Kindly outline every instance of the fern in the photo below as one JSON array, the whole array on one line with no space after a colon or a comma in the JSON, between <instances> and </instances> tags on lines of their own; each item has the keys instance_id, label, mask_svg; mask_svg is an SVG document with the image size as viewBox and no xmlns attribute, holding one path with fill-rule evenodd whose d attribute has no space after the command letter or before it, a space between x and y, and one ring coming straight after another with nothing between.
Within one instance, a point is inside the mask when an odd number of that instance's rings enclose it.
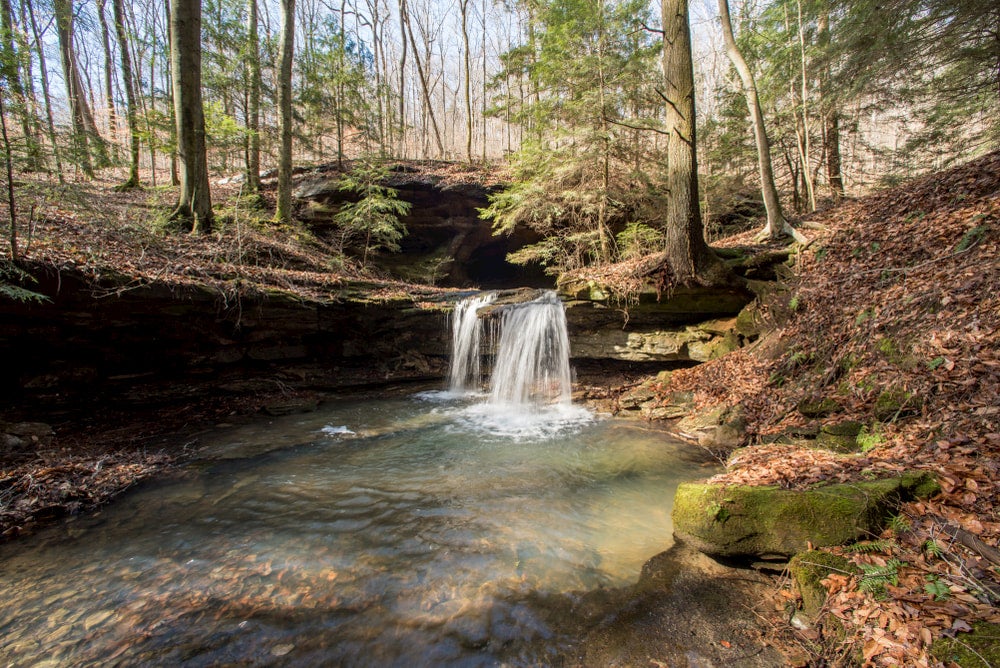
<instances>
[{"instance_id":1,"label":"fern","mask_svg":"<svg viewBox=\"0 0 1000 668\"><path fill-rule=\"evenodd\" d=\"M934 539L928 539L923 546L923 551L929 556L933 558L940 558L943 554L943 547Z\"/></svg>"},{"instance_id":2,"label":"fern","mask_svg":"<svg viewBox=\"0 0 1000 668\"><path fill-rule=\"evenodd\" d=\"M924 591L929 595L933 596L936 601L941 601L946 599L951 595L951 590L945 582L934 575L926 576L927 582L924 586Z\"/></svg>"},{"instance_id":3,"label":"fern","mask_svg":"<svg viewBox=\"0 0 1000 668\"><path fill-rule=\"evenodd\" d=\"M862 574L858 586L860 590L869 594L878 599L884 598L886 594L886 586L898 586L899 568L906 564L898 559L889 559L884 566L861 564Z\"/></svg>"},{"instance_id":4,"label":"fern","mask_svg":"<svg viewBox=\"0 0 1000 668\"><path fill-rule=\"evenodd\" d=\"M894 540L888 539L874 540L876 541L859 542L847 547L847 551L860 554L888 553L899 545Z\"/></svg>"},{"instance_id":5,"label":"fern","mask_svg":"<svg viewBox=\"0 0 1000 668\"><path fill-rule=\"evenodd\" d=\"M912 530L912 526L908 519L901 515L895 515L890 518L889 523L889 528L893 530L897 534L906 533Z\"/></svg>"}]
</instances>

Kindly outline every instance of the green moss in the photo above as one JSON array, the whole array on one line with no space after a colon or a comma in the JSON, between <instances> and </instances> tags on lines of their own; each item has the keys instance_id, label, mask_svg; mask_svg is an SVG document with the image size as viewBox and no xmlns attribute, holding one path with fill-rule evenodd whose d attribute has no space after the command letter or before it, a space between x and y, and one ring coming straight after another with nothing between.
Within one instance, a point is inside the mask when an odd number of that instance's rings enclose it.
<instances>
[{"instance_id":1,"label":"green moss","mask_svg":"<svg viewBox=\"0 0 1000 668\"><path fill-rule=\"evenodd\" d=\"M947 663L953 662L964 668L990 668L994 666L1000 666L1000 625L983 622L977 622L972 625L973 629L971 633L964 633L954 638L943 637L935 641L931 647L931 654L940 661Z\"/></svg>"},{"instance_id":2,"label":"green moss","mask_svg":"<svg viewBox=\"0 0 1000 668\"><path fill-rule=\"evenodd\" d=\"M823 425L817 435L815 443L816 447L834 452L845 454L860 451L858 436L863 426L860 422L852 421L839 422Z\"/></svg>"},{"instance_id":3,"label":"green moss","mask_svg":"<svg viewBox=\"0 0 1000 668\"><path fill-rule=\"evenodd\" d=\"M832 413L841 411L842 407L834 400L830 398L807 398L800 401L797 407L798 412L807 417L824 417Z\"/></svg>"},{"instance_id":4,"label":"green moss","mask_svg":"<svg viewBox=\"0 0 1000 668\"><path fill-rule=\"evenodd\" d=\"M824 605L827 595L827 588L820 582L831 573L842 573L850 575L856 574L858 570L850 561L841 556L818 550L813 550L796 555L789 564L790 572L802 599L802 611L809 616L815 616Z\"/></svg>"},{"instance_id":5,"label":"green moss","mask_svg":"<svg viewBox=\"0 0 1000 668\"><path fill-rule=\"evenodd\" d=\"M686 483L679 486L674 499L673 518L675 535L699 550L712 556L733 558L790 557L804 549L808 543L820 547L844 544L881 531L888 517L894 514L900 503L915 497L915 490L924 491L933 482L925 472L895 478L829 486L799 491L767 487L728 486L699 483Z\"/></svg>"},{"instance_id":6,"label":"green moss","mask_svg":"<svg viewBox=\"0 0 1000 668\"><path fill-rule=\"evenodd\" d=\"M875 416L879 421L886 422L918 413L922 406L923 402L921 398L908 391L901 388L891 388L880 393L875 402L874 411Z\"/></svg>"}]
</instances>

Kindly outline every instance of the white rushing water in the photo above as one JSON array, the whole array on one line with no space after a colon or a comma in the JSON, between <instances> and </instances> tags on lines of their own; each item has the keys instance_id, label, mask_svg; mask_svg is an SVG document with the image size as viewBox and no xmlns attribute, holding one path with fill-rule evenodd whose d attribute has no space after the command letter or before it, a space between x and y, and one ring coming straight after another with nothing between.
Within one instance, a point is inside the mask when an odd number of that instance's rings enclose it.
<instances>
[{"instance_id":1,"label":"white rushing water","mask_svg":"<svg viewBox=\"0 0 1000 668\"><path fill-rule=\"evenodd\" d=\"M481 355L482 324L478 317L478 311L493 302L495 297L494 293L486 293L464 300L457 304L451 317L452 337L452 345L451 364L449 374L449 391L458 394L479 390L482 384Z\"/></svg>"},{"instance_id":2,"label":"white rushing water","mask_svg":"<svg viewBox=\"0 0 1000 668\"><path fill-rule=\"evenodd\" d=\"M533 438L574 428L595 418L587 409L571 404L571 370L569 360L569 344L564 307L554 292L548 291L532 301L503 306L499 311L488 345L495 345L494 357L488 385L489 390L487 402L469 405L465 410L467 418L479 430L514 439ZM482 323L478 316L481 308L494 302L495 296L491 293L467 299L457 305L452 320L452 361L448 397L481 389L483 378L479 363L483 352Z\"/></svg>"},{"instance_id":3,"label":"white rushing water","mask_svg":"<svg viewBox=\"0 0 1000 668\"><path fill-rule=\"evenodd\" d=\"M554 292L548 291L533 301L508 307L503 313L499 342L491 379L490 402L499 405L542 405L554 403L569 404L571 400L571 375L569 361L569 344L564 307Z\"/></svg>"}]
</instances>

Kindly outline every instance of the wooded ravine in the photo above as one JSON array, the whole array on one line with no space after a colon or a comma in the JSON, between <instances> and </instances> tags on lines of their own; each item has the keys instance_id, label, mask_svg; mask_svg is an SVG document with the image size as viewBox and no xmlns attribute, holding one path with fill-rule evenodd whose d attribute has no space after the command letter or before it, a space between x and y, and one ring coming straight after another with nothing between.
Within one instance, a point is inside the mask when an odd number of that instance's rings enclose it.
<instances>
[{"instance_id":1,"label":"wooded ravine","mask_svg":"<svg viewBox=\"0 0 1000 668\"><path fill-rule=\"evenodd\" d=\"M703 570L736 568L767 593L741 638L720 639L741 624L721 622L700 659L726 665L1000 666L1000 86L1000 6L988 0L776 0L759 3L607 0L469 1L175 0L171 3L73 0L1 0L0 7L0 114L5 230L0 246L0 533L11 546L29 545L37 533L93 515L143 482L179 477L204 457L199 444L209 431L310 412L329 402L403 396L442 385L450 364L449 318L463 298L489 294L479 319L499 323L504 309L554 290L565 315L575 403L606 419L642 421L720 468L705 480L682 482L670 504L674 532L630 593L580 592L575 615L628 602L551 659L554 665L670 665L683 653L672 642L662 570L682 561L672 544L715 560ZM647 608L649 626L629 616Z\"/></svg>"}]
</instances>

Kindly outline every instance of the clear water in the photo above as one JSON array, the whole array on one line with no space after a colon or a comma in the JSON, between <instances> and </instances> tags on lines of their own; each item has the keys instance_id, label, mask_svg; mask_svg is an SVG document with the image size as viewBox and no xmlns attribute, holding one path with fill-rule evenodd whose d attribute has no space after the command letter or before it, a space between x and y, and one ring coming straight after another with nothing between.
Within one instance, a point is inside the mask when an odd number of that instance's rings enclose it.
<instances>
[{"instance_id":1,"label":"clear water","mask_svg":"<svg viewBox=\"0 0 1000 668\"><path fill-rule=\"evenodd\" d=\"M404 399L324 405L319 412L217 431L202 440L214 462L186 469L174 480L139 490L97 514L0 549L0 654L5 665L339 665L348 666L543 665L574 641L552 613L552 602L579 592L634 583L644 561L671 545L670 504L677 482L707 474L696 454L639 424L597 419L578 408L547 421L483 419L483 406L445 393L429 393Z\"/></svg>"}]
</instances>

